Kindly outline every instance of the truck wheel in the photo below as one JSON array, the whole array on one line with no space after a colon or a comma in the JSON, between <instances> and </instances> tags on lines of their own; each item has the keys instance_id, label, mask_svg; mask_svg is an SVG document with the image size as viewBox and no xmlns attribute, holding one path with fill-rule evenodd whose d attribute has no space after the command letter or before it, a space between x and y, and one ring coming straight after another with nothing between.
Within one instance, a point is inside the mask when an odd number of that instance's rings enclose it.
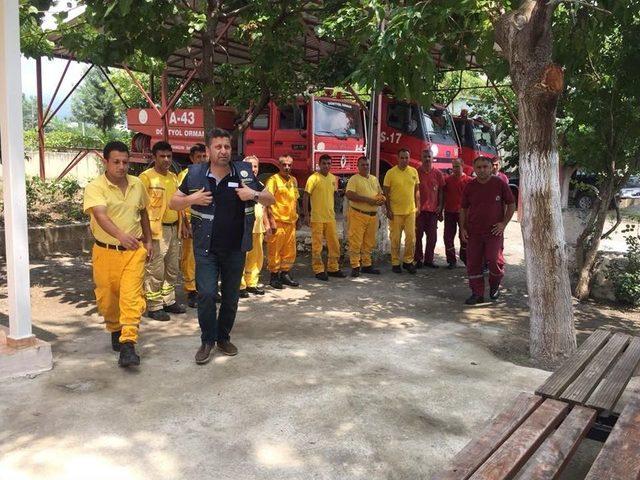
<instances>
[{"instance_id":1,"label":"truck wheel","mask_svg":"<svg viewBox=\"0 0 640 480\"><path fill-rule=\"evenodd\" d=\"M577 197L576 201L576 205L579 209L584 210L590 210L593 206L594 202L593 198L589 195L584 194Z\"/></svg>"}]
</instances>

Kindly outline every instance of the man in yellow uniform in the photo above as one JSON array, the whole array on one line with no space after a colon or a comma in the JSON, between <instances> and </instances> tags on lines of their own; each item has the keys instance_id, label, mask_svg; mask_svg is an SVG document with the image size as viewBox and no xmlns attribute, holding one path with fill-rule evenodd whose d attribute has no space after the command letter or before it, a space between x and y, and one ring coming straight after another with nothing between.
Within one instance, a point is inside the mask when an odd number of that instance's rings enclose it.
<instances>
[{"instance_id":1,"label":"man in yellow uniform","mask_svg":"<svg viewBox=\"0 0 640 480\"><path fill-rule=\"evenodd\" d=\"M184 215L181 219L180 224L181 249L180 268L183 276L184 288L186 295L187 293L188 306L192 308L197 308L197 292L195 280L195 261L193 249L193 241L190 223L190 208L184 209ZM206 154L206 148L204 144L199 143L191 147L189 157L191 164L205 163L209 161ZM185 167L178 175L178 186L182 183L189 169Z\"/></svg>"},{"instance_id":2,"label":"man in yellow uniform","mask_svg":"<svg viewBox=\"0 0 640 480\"><path fill-rule=\"evenodd\" d=\"M409 165L410 152L406 149L400 149L398 153L398 164L386 173L383 184L386 201L387 216L390 223L390 235L392 271L396 273L401 273L400 260L400 249L402 232L405 236L405 246L402 267L413 275L417 272L414 264L415 238L416 208L420 205L419 178L417 170Z\"/></svg>"},{"instance_id":3,"label":"man in yellow uniform","mask_svg":"<svg viewBox=\"0 0 640 480\"><path fill-rule=\"evenodd\" d=\"M352 270L351 277L359 277L361 273L372 274L380 274L380 270L373 267L371 255L376 244L376 238L378 227L377 211L379 206L383 205L385 200L377 178L369 173L370 167L368 159L363 156L358 159L358 174L352 176L347 183L345 196L349 199L349 229L348 233L350 262Z\"/></svg>"},{"instance_id":4,"label":"man in yellow uniform","mask_svg":"<svg viewBox=\"0 0 640 480\"><path fill-rule=\"evenodd\" d=\"M240 298L248 298L250 293L256 295L265 295L264 289L258 286L259 278L264 262L263 240L269 226L262 204L255 202L254 209L255 220L252 234L253 238L252 249L246 255L245 266L240 288ZM245 158L243 161L251 163L253 175L257 178L259 170L259 160L256 156L252 155Z\"/></svg>"},{"instance_id":5,"label":"man in yellow uniform","mask_svg":"<svg viewBox=\"0 0 640 480\"><path fill-rule=\"evenodd\" d=\"M307 226L310 222L312 237L312 268L317 280L328 281L330 277L345 278L344 273L339 269L340 247L337 231L334 206L334 197L337 190L337 177L330 173L331 159L330 155L324 154L319 157L319 171L312 174L307 180L303 197L303 208L302 219ZM322 258L323 240L327 243L327 264L326 271ZM311 204L311 213L309 217L309 204Z\"/></svg>"},{"instance_id":6,"label":"man in yellow uniform","mask_svg":"<svg viewBox=\"0 0 640 480\"><path fill-rule=\"evenodd\" d=\"M268 267L271 273L270 284L274 289L282 289L284 285L296 287L300 284L292 279L290 272L296 258L296 222L298 218L297 209L297 202L299 197L297 181L291 174L293 160L291 156L286 155L279 158L280 171L269 178L266 183L265 187L275 198L275 204L267 209L271 234L268 244Z\"/></svg>"},{"instance_id":7,"label":"man in yellow uniform","mask_svg":"<svg viewBox=\"0 0 640 480\"><path fill-rule=\"evenodd\" d=\"M129 150L123 142L108 142L103 151L105 173L89 183L85 189L83 210L90 215L90 226L95 242L92 252L93 275L98 312L104 317L107 331L111 334L112 350L120 352L118 364L122 367L139 365L140 359L135 350L141 316L146 308L143 290L145 262L153 253L150 225L146 208L149 202L146 190L140 179L127 174L129 163Z\"/></svg>"},{"instance_id":8,"label":"man in yellow uniform","mask_svg":"<svg viewBox=\"0 0 640 480\"><path fill-rule=\"evenodd\" d=\"M147 316L152 319L167 322L170 318L168 313L182 314L186 312L185 306L176 302L175 293L175 286L179 269L180 248L178 231L179 215L177 211L170 209L168 205L169 201L178 188L178 180L176 175L169 170L172 162L172 146L166 142L156 142L152 148L152 152L155 163L153 167L144 171L140 175L140 179L146 188L150 201L147 209L150 222L155 254L152 260L147 265L145 281L145 291L147 302Z\"/></svg>"}]
</instances>

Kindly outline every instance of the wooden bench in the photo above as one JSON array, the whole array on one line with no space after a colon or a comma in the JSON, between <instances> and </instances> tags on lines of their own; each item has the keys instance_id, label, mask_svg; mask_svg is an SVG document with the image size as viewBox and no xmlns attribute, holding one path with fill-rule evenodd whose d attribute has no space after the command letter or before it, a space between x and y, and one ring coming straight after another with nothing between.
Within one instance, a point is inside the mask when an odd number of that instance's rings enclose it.
<instances>
[{"instance_id":1,"label":"wooden bench","mask_svg":"<svg viewBox=\"0 0 640 480\"><path fill-rule=\"evenodd\" d=\"M616 407L619 399L640 361L640 339L626 335L598 330L587 339L576 353L569 359L536 390L536 394L521 393L512 404L494 418L478 436L456 455L446 470L434 476L434 480L495 480L510 479L518 475L518 480L531 479L554 479L559 476L584 438L588 437L605 442L585 479L591 480L613 480L640 479L640 393L634 393L622 412L618 414Z\"/></svg>"}]
</instances>

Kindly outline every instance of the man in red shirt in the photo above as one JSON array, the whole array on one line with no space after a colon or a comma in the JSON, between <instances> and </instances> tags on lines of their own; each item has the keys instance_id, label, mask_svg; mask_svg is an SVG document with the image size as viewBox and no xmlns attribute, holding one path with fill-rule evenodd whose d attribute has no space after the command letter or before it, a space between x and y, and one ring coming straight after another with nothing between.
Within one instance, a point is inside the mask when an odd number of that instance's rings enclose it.
<instances>
[{"instance_id":1,"label":"man in red shirt","mask_svg":"<svg viewBox=\"0 0 640 480\"><path fill-rule=\"evenodd\" d=\"M446 252L446 256L449 270L455 268L457 262L454 242L457 231L461 206L462 194L466 184L470 182L472 178L463 172L462 162L459 158L452 161L452 174L445 178L444 195L444 241ZM466 243L461 240L460 250L459 255L462 262L466 264Z\"/></svg>"},{"instance_id":2,"label":"man in red shirt","mask_svg":"<svg viewBox=\"0 0 640 480\"><path fill-rule=\"evenodd\" d=\"M432 168L432 157L430 149L422 151L422 165L418 169L419 178L420 200L419 213L416 219L416 245L414 257L416 264L416 268L422 268L422 266L433 268L439 268L434 263L434 253L437 237L437 224L442 215L443 207L443 198L444 176L439 170ZM425 249L422 248L422 237L426 234Z\"/></svg>"},{"instance_id":3,"label":"man in red shirt","mask_svg":"<svg viewBox=\"0 0 640 480\"><path fill-rule=\"evenodd\" d=\"M499 158L495 157L492 161L492 173L493 175L498 177L508 185L509 183L509 179L506 174L503 173L500 169L500 162Z\"/></svg>"},{"instance_id":4,"label":"man in red shirt","mask_svg":"<svg viewBox=\"0 0 640 480\"><path fill-rule=\"evenodd\" d=\"M477 177L467 184L463 192L460 213L460 239L467 242L467 272L472 295L464 302L468 305L473 305L484 302L484 289L483 262L487 262L489 269L490 298L494 300L498 298L500 283L504 275L504 260L501 254L504 231L515 210L515 201L509 186L503 181L492 174L492 160L486 157L477 157L474 161L474 170Z\"/></svg>"}]
</instances>

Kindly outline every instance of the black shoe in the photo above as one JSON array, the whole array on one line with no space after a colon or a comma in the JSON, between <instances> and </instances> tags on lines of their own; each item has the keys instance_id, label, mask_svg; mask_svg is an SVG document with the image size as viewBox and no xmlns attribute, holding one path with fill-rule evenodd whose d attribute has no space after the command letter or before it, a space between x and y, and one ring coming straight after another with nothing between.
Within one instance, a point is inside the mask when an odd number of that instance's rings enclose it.
<instances>
[{"instance_id":1,"label":"black shoe","mask_svg":"<svg viewBox=\"0 0 640 480\"><path fill-rule=\"evenodd\" d=\"M204 364L209 361L211 357L211 353L213 346L213 344L202 343L195 356L195 362L198 364Z\"/></svg>"},{"instance_id":2,"label":"black shoe","mask_svg":"<svg viewBox=\"0 0 640 480\"><path fill-rule=\"evenodd\" d=\"M247 290L248 289L242 289L240 290L239 291L239 298L249 298L249 294Z\"/></svg>"},{"instance_id":3,"label":"black shoe","mask_svg":"<svg viewBox=\"0 0 640 480\"><path fill-rule=\"evenodd\" d=\"M140 363L140 359L135 350L135 344L131 342L121 343L120 354L118 362L119 366L125 368L132 366L138 366Z\"/></svg>"},{"instance_id":4,"label":"black shoe","mask_svg":"<svg viewBox=\"0 0 640 480\"><path fill-rule=\"evenodd\" d=\"M415 274L416 272L416 268L414 264L410 263L403 263L402 266L402 268L409 272L411 274Z\"/></svg>"},{"instance_id":5,"label":"black shoe","mask_svg":"<svg viewBox=\"0 0 640 480\"><path fill-rule=\"evenodd\" d=\"M499 286L494 289L492 289L490 290L490 294L489 296L491 300L497 300L500 296L500 288Z\"/></svg>"},{"instance_id":6,"label":"black shoe","mask_svg":"<svg viewBox=\"0 0 640 480\"><path fill-rule=\"evenodd\" d=\"M338 271L331 272L327 272L327 273L329 277L342 278L346 278L346 275L340 270L336 270Z\"/></svg>"},{"instance_id":7,"label":"black shoe","mask_svg":"<svg viewBox=\"0 0 640 480\"><path fill-rule=\"evenodd\" d=\"M270 286L275 289L283 289L283 285L280 279L280 274L278 273L273 273L272 271L270 281Z\"/></svg>"},{"instance_id":8,"label":"black shoe","mask_svg":"<svg viewBox=\"0 0 640 480\"><path fill-rule=\"evenodd\" d=\"M198 295L197 291L189 291L188 294L188 298L187 305L191 308L197 308L198 299Z\"/></svg>"},{"instance_id":9,"label":"black shoe","mask_svg":"<svg viewBox=\"0 0 640 480\"><path fill-rule=\"evenodd\" d=\"M361 271L365 274L371 274L378 275L381 273L379 269L377 269L372 266L364 266L366 267L362 267Z\"/></svg>"},{"instance_id":10,"label":"black shoe","mask_svg":"<svg viewBox=\"0 0 640 480\"><path fill-rule=\"evenodd\" d=\"M248 292L255 295L263 295L265 294L265 290L256 286L257 287L247 287L247 292Z\"/></svg>"},{"instance_id":11,"label":"black shoe","mask_svg":"<svg viewBox=\"0 0 640 480\"><path fill-rule=\"evenodd\" d=\"M238 354L238 350L236 346L228 340L224 341L218 341L217 344L218 349L224 353L226 355L230 356L234 356Z\"/></svg>"},{"instance_id":12,"label":"black shoe","mask_svg":"<svg viewBox=\"0 0 640 480\"><path fill-rule=\"evenodd\" d=\"M401 267L399 265L396 265L392 266L392 272L400 274L401 272L402 274Z\"/></svg>"},{"instance_id":13,"label":"black shoe","mask_svg":"<svg viewBox=\"0 0 640 480\"><path fill-rule=\"evenodd\" d=\"M448 269L455 269L456 267L456 262L449 262L447 268Z\"/></svg>"},{"instance_id":14,"label":"black shoe","mask_svg":"<svg viewBox=\"0 0 640 480\"><path fill-rule=\"evenodd\" d=\"M217 303L221 303L222 299L222 297L220 293L216 293L216 294L214 298L214 302Z\"/></svg>"},{"instance_id":15,"label":"black shoe","mask_svg":"<svg viewBox=\"0 0 640 480\"><path fill-rule=\"evenodd\" d=\"M119 338L121 334L120 330L116 332L111 332L111 344L113 351L119 352L121 349L121 345L119 341Z\"/></svg>"},{"instance_id":16,"label":"black shoe","mask_svg":"<svg viewBox=\"0 0 640 480\"><path fill-rule=\"evenodd\" d=\"M421 261L416 261L415 264L415 268L418 269L424 268L423 267L423 262Z\"/></svg>"},{"instance_id":17,"label":"black shoe","mask_svg":"<svg viewBox=\"0 0 640 480\"><path fill-rule=\"evenodd\" d=\"M166 311L162 310L158 310L156 311L149 311L146 313L146 317L147 317L154 320L161 321L169 321L170 317Z\"/></svg>"},{"instance_id":18,"label":"black shoe","mask_svg":"<svg viewBox=\"0 0 640 480\"><path fill-rule=\"evenodd\" d=\"M424 263L424 267L428 268L437 269L439 268L439 266L433 263Z\"/></svg>"},{"instance_id":19,"label":"black shoe","mask_svg":"<svg viewBox=\"0 0 640 480\"><path fill-rule=\"evenodd\" d=\"M293 287L298 287L299 285L298 281L293 280L289 272L281 272L280 275L280 280L283 285L285 285Z\"/></svg>"},{"instance_id":20,"label":"black shoe","mask_svg":"<svg viewBox=\"0 0 640 480\"><path fill-rule=\"evenodd\" d=\"M469 298L465 300L465 304L468 305L474 305L484 303L484 297L473 294L469 297Z\"/></svg>"},{"instance_id":21,"label":"black shoe","mask_svg":"<svg viewBox=\"0 0 640 480\"><path fill-rule=\"evenodd\" d=\"M176 302L173 303L173 304L166 306L163 307L163 310L168 313L178 314L182 314L186 313L186 307L182 304L180 304Z\"/></svg>"},{"instance_id":22,"label":"black shoe","mask_svg":"<svg viewBox=\"0 0 640 480\"><path fill-rule=\"evenodd\" d=\"M351 271L351 277L353 277L355 278L360 276L361 269L359 268L361 267L353 267Z\"/></svg>"},{"instance_id":23,"label":"black shoe","mask_svg":"<svg viewBox=\"0 0 640 480\"><path fill-rule=\"evenodd\" d=\"M329 279L329 277L327 273L325 272L321 272L316 274L315 273L315 278L322 281L328 281Z\"/></svg>"}]
</instances>

